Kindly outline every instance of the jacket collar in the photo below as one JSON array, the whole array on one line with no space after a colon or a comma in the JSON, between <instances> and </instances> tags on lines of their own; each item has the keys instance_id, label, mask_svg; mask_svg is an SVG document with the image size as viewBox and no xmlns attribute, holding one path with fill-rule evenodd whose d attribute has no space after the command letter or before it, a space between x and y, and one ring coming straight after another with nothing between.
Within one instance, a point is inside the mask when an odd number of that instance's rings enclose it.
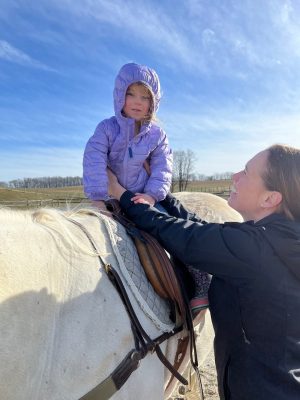
<instances>
[{"instance_id":1,"label":"jacket collar","mask_svg":"<svg viewBox=\"0 0 300 400\"><path fill-rule=\"evenodd\" d=\"M263 218L255 223L254 221L248 221L251 223L256 226L261 226L266 225L272 222L277 221L288 221L286 217L281 213L275 213Z\"/></svg>"},{"instance_id":2,"label":"jacket collar","mask_svg":"<svg viewBox=\"0 0 300 400\"><path fill-rule=\"evenodd\" d=\"M134 136L135 125L135 121L134 119L125 117L121 114L119 114L116 118L119 125L122 131L129 132L130 136L130 138ZM148 123L143 124L140 132L138 136L140 137L146 134L150 130L152 126L152 122L148 122Z\"/></svg>"}]
</instances>

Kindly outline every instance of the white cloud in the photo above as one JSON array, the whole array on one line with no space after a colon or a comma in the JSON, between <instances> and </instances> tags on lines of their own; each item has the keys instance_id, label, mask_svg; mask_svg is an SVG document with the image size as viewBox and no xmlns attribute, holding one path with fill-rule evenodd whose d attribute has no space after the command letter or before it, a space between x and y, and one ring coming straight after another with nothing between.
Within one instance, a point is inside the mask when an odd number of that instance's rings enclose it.
<instances>
[{"instance_id":1,"label":"white cloud","mask_svg":"<svg viewBox=\"0 0 300 400\"><path fill-rule=\"evenodd\" d=\"M166 120L172 122L166 124L165 129L169 137L170 143L174 150L187 149L192 149L195 153L197 157L197 172L210 175L216 172L237 171L241 169L249 159L258 152L275 143L287 144L296 147L300 148L300 118L299 114L264 114L260 112L244 113L226 110L207 110L202 113L197 115L188 113L180 114L179 113L166 115Z\"/></svg>"},{"instance_id":2,"label":"white cloud","mask_svg":"<svg viewBox=\"0 0 300 400\"><path fill-rule=\"evenodd\" d=\"M151 47L162 53L167 53L166 56L174 55L187 64L193 63L191 56L192 49L190 40L180 31L180 24L168 16L163 9L150 6L144 3L143 7L138 7L138 4L131 3L131 5L122 1L118 5L118 2L104 2L106 7L101 6L99 10L95 15L97 19L104 20L114 25L118 25L122 30L124 29L132 32L135 36L134 40L140 40L147 41L147 46ZM98 4L96 1L94 4Z\"/></svg>"},{"instance_id":3,"label":"white cloud","mask_svg":"<svg viewBox=\"0 0 300 400\"><path fill-rule=\"evenodd\" d=\"M239 169L254 153L275 142L285 141L294 146L300 146L299 90L300 78L300 12L296 2L280 0L256 0L244 2L221 2L217 0L187 0L173 7L173 1L161 2L157 1L85 0L80 1L66 0L40 0L36 5L32 3L33 18L21 2L6 1L6 8L11 7L10 17L17 16L15 28L16 39L8 32L9 41L0 40L0 59L30 67L48 70L52 69L10 43L19 43L18 38L22 37L27 49L37 44L34 54L40 51L43 57L34 56L46 61L48 56L70 79L79 78L75 88L88 86L92 96L87 96L84 90L75 92L74 85L64 89L53 103L49 102L52 86L45 83L44 103L40 96L35 96L37 102L42 103L40 109L30 97L21 105L16 92L10 114L2 108L2 124L12 136L6 140L24 147L52 143L66 145L65 135L71 132L69 140L72 145L81 131L83 136L97 120L110 115L112 102L105 85L112 84L117 68L136 54L136 62L152 61L162 72L168 91L168 98L161 108L166 130L175 148L193 148L199 156L199 170L208 173ZM33 147L25 156L5 153L5 163L1 154L1 173L14 171L14 177L24 177L26 172L32 176L41 173L48 175L65 174L66 169L59 160L67 160L69 171L80 167L83 148L69 153L64 149L50 149L49 153ZM73 102L81 105L69 110L64 104ZM72 99L64 97L65 92L73 90L74 95ZM66 129L75 125L79 127L76 133ZM89 83L104 81L98 86ZM81 93L85 94L80 102L79 97ZM63 55L56 59L53 54ZM15 139L14 132L21 134ZM71 153L77 155L73 160ZM68 84L75 85L69 79Z\"/></svg>"},{"instance_id":4,"label":"white cloud","mask_svg":"<svg viewBox=\"0 0 300 400\"><path fill-rule=\"evenodd\" d=\"M291 2L279 0L262 2L258 0L241 4L237 2L227 6L215 1L204 1L190 0L182 3L180 7L172 7L172 1L167 5L158 2L148 1L141 2L134 0L127 2L120 0L111 1L107 0L84 0L77 2L70 0L54 0L50 3L45 0L40 0L38 9L44 18L54 19L55 11L59 13L62 21L67 19L73 27L70 32L83 30L88 26L95 32L95 41L97 35L101 38L110 31L109 27L113 27L115 36L119 32L120 37L128 37L128 41L134 43L137 47L144 46L163 59L165 64L171 68L185 67L201 73L213 73L223 76L232 76L236 79L240 77L244 79L257 68L277 68L283 64L292 66L295 60L300 54L300 39L299 14L293 7ZM61 40L58 34L53 34L53 40ZM50 31L47 36L52 36Z\"/></svg>"},{"instance_id":5,"label":"white cloud","mask_svg":"<svg viewBox=\"0 0 300 400\"><path fill-rule=\"evenodd\" d=\"M53 71L55 70L42 63L32 58L27 54L9 44L8 42L4 40L0 40L0 58L4 59L4 60L19 64L25 66L27 66L45 70L49 71Z\"/></svg>"}]
</instances>

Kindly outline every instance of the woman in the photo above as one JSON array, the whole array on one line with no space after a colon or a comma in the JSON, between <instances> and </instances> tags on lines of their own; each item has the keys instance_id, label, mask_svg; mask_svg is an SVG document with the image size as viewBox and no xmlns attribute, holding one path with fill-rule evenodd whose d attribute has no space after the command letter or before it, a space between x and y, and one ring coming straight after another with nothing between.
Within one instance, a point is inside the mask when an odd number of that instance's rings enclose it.
<instances>
[{"instance_id":1,"label":"woman","mask_svg":"<svg viewBox=\"0 0 300 400\"><path fill-rule=\"evenodd\" d=\"M121 200L120 204L133 221L140 227L155 236L169 252L179 258L183 263L210 273L213 277L209 293L210 309L215 331L215 352L220 398L228 400L295 400L300 398L300 179L300 149L279 145L275 145L259 153L248 162L245 169L233 176L233 187L228 204L242 214L246 222L218 224L194 220L174 198L168 196L163 205L167 208L173 207L183 219L168 216L158 212L145 204L134 204L136 197L120 186L114 177L110 173L110 194Z\"/></svg>"}]
</instances>

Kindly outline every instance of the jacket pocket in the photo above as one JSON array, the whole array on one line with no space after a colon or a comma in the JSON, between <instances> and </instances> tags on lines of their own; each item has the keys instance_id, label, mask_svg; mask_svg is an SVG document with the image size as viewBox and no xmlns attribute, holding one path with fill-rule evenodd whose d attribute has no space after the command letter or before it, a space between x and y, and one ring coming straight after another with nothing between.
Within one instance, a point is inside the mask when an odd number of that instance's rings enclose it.
<instances>
[{"instance_id":1,"label":"jacket pocket","mask_svg":"<svg viewBox=\"0 0 300 400\"><path fill-rule=\"evenodd\" d=\"M146 146L140 147L135 147L133 146L128 148L129 154L129 162L131 162L134 164L141 164L148 158L149 152L148 148Z\"/></svg>"}]
</instances>

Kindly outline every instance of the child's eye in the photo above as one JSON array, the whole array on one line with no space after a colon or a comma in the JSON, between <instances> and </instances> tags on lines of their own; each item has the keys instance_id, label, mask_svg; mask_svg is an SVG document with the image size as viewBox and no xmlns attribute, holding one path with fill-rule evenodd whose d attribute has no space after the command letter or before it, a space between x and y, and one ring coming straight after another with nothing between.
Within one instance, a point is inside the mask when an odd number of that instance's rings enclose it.
<instances>
[{"instance_id":1,"label":"child's eye","mask_svg":"<svg viewBox=\"0 0 300 400\"><path fill-rule=\"evenodd\" d=\"M148 96L142 96L142 99L145 100L150 100L150 97Z\"/></svg>"},{"instance_id":2,"label":"child's eye","mask_svg":"<svg viewBox=\"0 0 300 400\"><path fill-rule=\"evenodd\" d=\"M133 93L129 92L128 93L127 91L126 96L133 96Z\"/></svg>"}]
</instances>

